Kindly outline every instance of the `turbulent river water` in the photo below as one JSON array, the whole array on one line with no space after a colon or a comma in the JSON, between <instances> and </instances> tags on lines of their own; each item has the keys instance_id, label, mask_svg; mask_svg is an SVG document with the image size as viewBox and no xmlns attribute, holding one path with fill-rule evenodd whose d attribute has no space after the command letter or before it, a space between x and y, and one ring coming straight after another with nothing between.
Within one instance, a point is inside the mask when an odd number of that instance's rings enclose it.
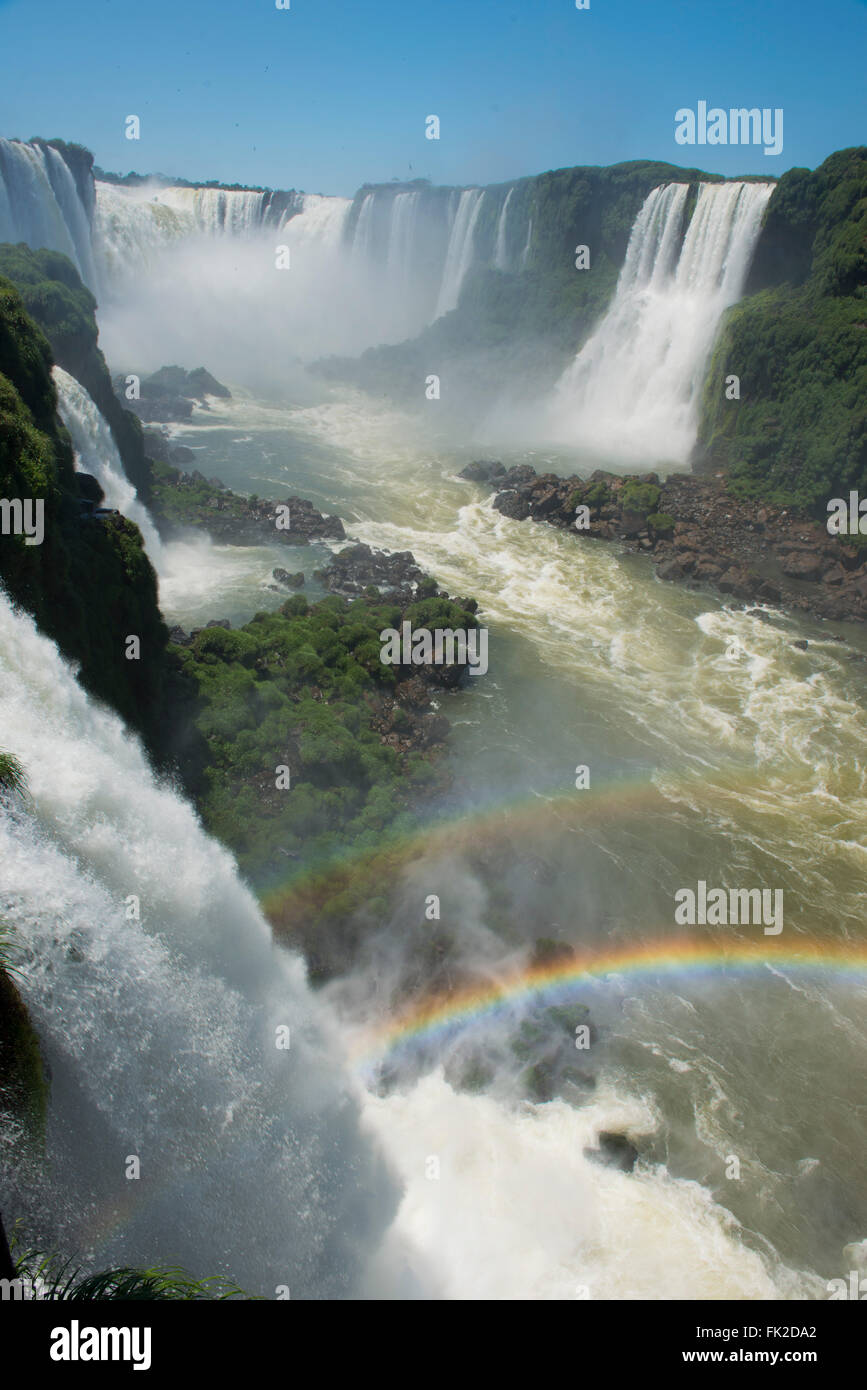
<instances>
[{"instance_id":1,"label":"turbulent river water","mask_svg":"<svg viewBox=\"0 0 867 1390\"><path fill-rule=\"evenodd\" d=\"M450 813L466 821L467 848L486 843L515 866L495 883L450 844L447 853L419 839L412 873L418 894L437 892L468 967L496 972L540 936L599 954L651 944L651 962L638 974L613 962L578 991L600 1031L592 1093L533 1106L509 1096L502 1033L518 1026L515 1015L469 1031L495 1061L488 1094L458 1092L429 1052L406 1086L365 1100L367 1117L404 1182L404 1198L387 1242L389 1271L397 1259L447 1297L820 1297L825 1281L863 1263L867 1216L861 1154L861 1077L867 1057L863 986L844 972L792 968L789 958L805 938L837 954L857 944L865 863L865 641L856 633L767 613L731 611L718 600L657 581L648 561L532 523L508 521L458 471L480 448L457 450L409 419L345 395L328 403L291 408L237 398L179 433L227 483L267 496L295 491L342 515L351 535L391 549L409 549L451 592L476 595L490 631L490 674L445 701L452 723ZM665 970L652 959L675 936L674 893L703 879L709 886L783 889L784 928L767 938L767 965ZM280 599L266 590L269 556L213 549L206 588L196 556L201 598L192 616L250 613ZM368 981L330 990L350 1039L376 1020L379 960ZM605 1128L631 1134L643 1155L633 1174L602 1168L583 1154ZM685 930L719 947L763 940L761 925ZM182 565L165 599L172 618L190 622ZM568 471L575 460L499 451L500 458ZM400 954L400 921L385 929L390 951ZM575 789L576 767L590 770L590 789ZM314 552L298 552L308 573L320 562ZM441 1177L431 1181L424 1164L437 1155Z\"/></svg>"},{"instance_id":2,"label":"turbulent river water","mask_svg":"<svg viewBox=\"0 0 867 1390\"><path fill-rule=\"evenodd\" d=\"M274 946L259 906L173 787L159 785L121 722L88 701L50 643L0 601L0 745L23 760L31 799L1 808L0 915L24 950L22 986L52 1071L45 1163L9 1174L10 1128L0 1130L4 1191L33 1238L90 1264L180 1262L196 1274L224 1274L264 1296L490 1298L824 1298L827 1282L867 1268L863 1076L867 1059L862 911L867 837L867 641L861 633L767 611L729 609L717 598L659 582L646 558L494 512L484 490L458 477L465 462L484 455L568 474L604 466L634 471L690 456L699 394L722 313L741 296L771 185L735 182L700 186L690 220L685 182L653 189L639 212L611 306L543 404L490 400L487 427L466 447L439 433L439 405L410 418L349 392L312 392L302 362L411 335L459 302L469 269L536 270L533 214L519 188L367 191L358 200L234 190L79 184L57 150L0 140L0 237L68 253L100 300L100 343L114 371L205 362L234 392L173 432L200 455L200 471L262 498L297 494L342 517L351 536L391 549L409 549L449 592L476 597L489 632L489 673L439 701L450 720L449 790L429 809L385 919L351 972L314 999L300 959ZM285 547L217 547L201 535L161 546L127 480L104 420L79 384L56 369L60 408L84 469L100 477L108 502L140 520L157 570L164 614L188 628L218 617L238 623L284 599L268 585ZM447 1028L390 1019L402 963L419 951L421 907L435 893L456 966L475 991ZM675 894L698 886L783 893L783 931L676 924ZM541 939L578 952L586 965L545 993L527 968ZM588 1158L604 1131L627 1136L639 1152L633 1172ZM315 598L322 550L292 550ZM527 1069L555 1077L550 1099L528 1098ZM291 250L292 276L274 276L277 235ZM589 1017L593 1046L576 1050L571 1025ZM514 442L565 439L566 454ZM288 1054L273 1048L275 1027L292 1029ZM142 1160L140 1184L121 1176L131 1155Z\"/></svg>"}]
</instances>

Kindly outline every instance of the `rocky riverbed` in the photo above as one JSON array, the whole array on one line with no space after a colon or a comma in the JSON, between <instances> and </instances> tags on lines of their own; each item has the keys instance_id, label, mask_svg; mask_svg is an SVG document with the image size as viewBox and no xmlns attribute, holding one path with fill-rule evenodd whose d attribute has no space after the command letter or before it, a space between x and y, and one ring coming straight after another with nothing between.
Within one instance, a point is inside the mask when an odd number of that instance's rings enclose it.
<instances>
[{"instance_id":1,"label":"rocky riverbed","mask_svg":"<svg viewBox=\"0 0 867 1390\"><path fill-rule=\"evenodd\" d=\"M823 524L788 509L734 498L727 492L724 478L676 474L661 482L655 473L629 477L596 470L589 479L537 473L529 464L507 469L499 461L479 460L465 467L461 476L495 490L494 508L516 520L534 519L591 539L618 541L627 548L650 555L661 579L714 588L728 598L745 603L766 603L836 621L867 621L867 559L863 551L830 534Z\"/></svg>"}]
</instances>

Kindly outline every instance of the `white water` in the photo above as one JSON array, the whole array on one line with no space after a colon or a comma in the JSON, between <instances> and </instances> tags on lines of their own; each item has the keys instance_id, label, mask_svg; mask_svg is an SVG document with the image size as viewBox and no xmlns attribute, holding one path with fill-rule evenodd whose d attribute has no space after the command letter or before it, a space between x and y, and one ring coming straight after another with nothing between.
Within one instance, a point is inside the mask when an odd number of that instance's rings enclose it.
<instances>
[{"instance_id":1,"label":"white water","mask_svg":"<svg viewBox=\"0 0 867 1390\"><path fill-rule=\"evenodd\" d=\"M321 195L169 185L155 178L134 186L95 181L89 202L82 201L69 168L57 151L15 141L0 141L0 239L60 250L69 255L100 300L103 332L117 362L136 362L140 370L161 365L173 341L176 357L189 341L191 317L201 339L220 339L199 322L208 283L217 314L228 313L226 299L245 299L242 333L250 322L265 336L272 359L284 351L287 337L292 358L361 351L372 343L407 338L457 305L463 282L477 255L474 234L485 192L477 188L453 192L444 222L438 190L375 190L364 194L347 256L345 231L352 200ZM164 353L158 354L158 332L150 327L153 288L175 311L161 326ZM292 272L278 283L273 273L277 243L291 248ZM506 216L511 190L502 211L494 255L495 263L505 267ZM253 338L238 347L241 361L255 351ZM272 314L285 330L282 336L269 330Z\"/></svg>"},{"instance_id":2,"label":"white water","mask_svg":"<svg viewBox=\"0 0 867 1390\"><path fill-rule=\"evenodd\" d=\"M721 316L741 295L772 185L755 183L701 184L697 205L680 247L688 189L677 183L652 190L637 218L611 308L557 385L547 434L625 464L658 461L686 463L696 438L698 398Z\"/></svg>"},{"instance_id":3,"label":"white water","mask_svg":"<svg viewBox=\"0 0 867 1390\"><path fill-rule=\"evenodd\" d=\"M489 1096L455 1092L436 1070L407 1090L365 1100L365 1118L403 1182L402 1204L370 1273L374 1291L387 1294L397 1273L407 1291L441 1299L572 1300L735 1299L757 1300L817 1296L820 1282L769 1262L744 1245L739 1226L698 1183L672 1180L661 1167L630 1175L598 1165L583 1155L604 1128L640 1135L654 1129L655 1119L648 1106L604 1093L579 1110L559 1100L542 1106L507 1107Z\"/></svg>"},{"instance_id":4,"label":"white water","mask_svg":"<svg viewBox=\"0 0 867 1390\"><path fill-rule=\"evenodd\" d=\"M698 1184L673 1180L661 1169L630 1176L596 1166L582 1155L602 1127L646 1134L656 1122L647 1106L603 1093L579 1111L559 1102L515 1109L490 1097L455 1093L437 1072L386 1098L364 1096L359 1130L356 1093L341 1071L329 1022L307 990L301 961L275 948L253 899L239 882L230 857L202 832L186 802L154 780L137 745L116 718L91 704L47 640L0 595L0 714L4 745L25 763L32 801L0 807L0 909L24 949L23 989L52 1071L48 1158L54 1177L30 1192L31 1220L46 1239L81 1249L96 1267L120 1261L178 1261L197 1274L223 1273L267 1297L287 1283L295 1298L368 1294L454 1298L769 1298L814 1293L816 1282L771 1265L743 1245L739 1228ZM365 1131L375 1138L400 1184L400 1204L381 1170ZM275 1029L291 1028L289 1052L274 1047ZM141 1179L125 1178L128 1156L141 1160ZM140 900L141 922L126 915L130 894ZM57 1227L47 1225L41 1202L56 1215ZM439 1162L439 1178L429 1178L431 1155ZM666 1251L666 1277L660 1279L660 1248Z\"/></svg>"},{"instance_id":5,"label":"white water","mask_svg":"<svg viewBox=\"0 0 867 1390\"><path fill-rule=\"evenodd\" d=\"M365 1252L382 1229L393 1199L369 1146L359 1135L352 1092L341 1072L326 1022L307 988L302 960L275 948L255 901L237 877L232 858L202 831L188 803L155 781L138 745L115 716L89 702L50 642L0 594L0 719L4 748L19 756L26 770L31 800L0 808L0 912L25 951L23 989L52 1070L48 1158L52 1192L29 1194L35 1223L47 1238L45 1207L61 1221L61 1248L88 1248L98 1266L116 1260L179 1261L198 1274L224 1273L271 1297L282 1282L303 1298L351 1293ZM128 1154L141 1159L141 1179L124 1177ZM278 1025L291 1028L289 1051L274 1045ZM127 915L130 894L140 899L140 922Z\"/></svg>"},{"instance_id":6,"label":"white water","mask_svg":"<svg viewBox=\"0 0 867 1390\"><path fill-rule=\"evenodd\" d=\"M387 251L387 273L395 291L404 297L410 292L414 267L413 260L416 226L419 211L420 197L419 192L403 192L396 195L393 206Z\"/></svg>"},{"instance_id":7,"label":"white water","mask_svg":"<svg viewBox=\"0 0 867 1390\"><path fill-rule=\"evenodd\" d=\"M217 850L199 831L190 851L189 812L145 778L144 819L137 820L141 768L131 776L117 723L110 737L86 704L85 729L66 720L55 737L49 695L77 708L78 692L56 674L56 660L24 690L29 725L6 690L0 711L25 762L45 723L55 738L48 762L65 789L52 800L49 771L42 769L36 810L55 843L45 858L31 820L11 816L0 877L0 908L33 877L49 887L30 895L14 920L37 948L33 1009L45 1027L56 987L60 1036L51 1035L56 1133L66 1118L94 1114L94 1131L69 1158L74 1202L88 1170L97 1190L89 1231L116 1202L117 1172L103 1152L137 1152L135 1095L147 1094L140 1131L156 1147L156 1133L169 1135L155 1225L148 1207L98 1246L100 1257L179 1258L201 1273L223 1268L250 1287L273 1288L284 1250L300 1248L315 1293L331 1288L323 1273L345 1233L315 1202L301 1239L282 1214L289 1177L268 1167L273 1129L295 1122L295 1100L269 1078L257 1089L258 1045L245 1046L249 1015L268 1008L261 920ZM401 1209L376 1254L381 1219L356 1240L365 1209L379 1217L380 1196L351 1203L359 1185L339 1179L350 1206L347 1228L352 1272L366 1266L363 1288L458 1297L768 1297L817 1293L817 1281L760 1259L707 1189L648 1166L631 1176L593 1166L581 1152L602 1127L647 1133L658 1121L649 1104L604 1090L579 1111L561 1103L514 1108L489 1095L458 1094L434 1072L403 1092L363 1099L364 1122L382 1145L403 1187ZM676 635L700 630L682 661L672 654L672 615L654 585L640 586L612 553L578 551L555 531L533 536L462 493L460 510L434 524L442 470L417 453L403 478L391 440L364 440L365 419L346 411L350 476L377 478L375 520L355 529L369 539L413 548L453 588L481 594L487 616L524 634L546 662L603 691L613 711L624 704L641 736L660 742L676 709L691 759L700 760L711 738L776 766L801 753L815 772L816 682L788 677L786 637L743 616L708 614L695 624L676 613ZM665 297L680 273L675 202L685 197L678 185L635 226L631 278ZM802 875L822 876L815 824L804 818L804 788L796 780L751 804L760 832L785 810ZM744 789L696 788L670 778L669 796L682 802L684 823L708 817L723 837L744 808ZM124 883L140 881L169 901L158 917L161 939L118 918ZM721 686L716 650L734 624L761 654ZM700 256L719 253L721 219L710 208L697 225L692 279L705 275ZM405 202L388 237L397 267L411 238ZM196 891L214 876L203 925L185 899L187 871ZM214 1215L227 1200L235 1222L223 1247L214 1246ZM802 719L793 738L779 719L778 686ZM474 255L472 208L450 271ZM254 980L236 1009L224 990L249 968ZM122 1092L116 1120L100 1111L101 1095ZM43 659L16 632L11 635L35 670ZM138 1047L112 1050L131 1020ZM588 639L597 660L576 664L576 646ZM84 934L84 964L78 943L56 964L73 931ZM61 983L47 984L38 965L43 953ZM245 901L238 939L232 914L240 892ZM430 1182L425 1161L440 1158L441 1178ZM206 604L208 581L223 582L208 568L197 600ZM730 709L743 683L746 718ZM168 885L154 883L156 861L165 862ZM354 1122L347 1121L347 1152L356 1155ZM716 1123L714 1109L696 1116L696 1126ZM239 1164L246 1180L238 1197L232 1187ZM398 499L414 513L390 520ZM219 1122L229 1097L229 1141ZM185 1163L212 1179L203 1189ZM718 274L726 280L728 250L723 248ZM191 979L189 958L206 967ZM165 798L154 815L151 792ZM66 1014L76 1024L66 1041Z\"/></svg>"},{"instance_id":8,"label":"white water","mask_svg":"<svg viewBox=\"0 0 867 1390\"><path fill-rule=\"evenodd\" d=\"M503 204L498 222L494 259L494 267L505 272L509 267L509 260L507 252L506 235L507 228L508 210L515 188L510 188Z\"/></svg>"},{"instance_id":9,"label":"white water","mask_svg":"<svg viewBox=\"0 0 867 1390\"><path fill-rule=\"evenodd\" d=\"M530 255L532 241L533 225L533 221L530 217L528 224L527 238L522 252L520 264L522 269L525 267Z\"/></svg>"},{"instance_id":10,"label":"white water","mask_svg":"<svg viewBox=\"0 0 867 1390\"><path fill-rule=\"evenodd\" d=\"M71 436L75 453L76 468L97 477L105 495L104 505L118 511L136 523L142 534L148 554L157 569L164 551L159 536L146 508L139 500L136 490L126 477L121 459L108 424L85 388L67 372L55 365L51 371L58 393L58 411Z\"/></svg>"},{"instance_id":11,"label":"white water","mask_svg":"<svg viewBox=\"0 0 867 1390\"><path fill-rule=\"evenodd\" d=\"M442 282L434 316L438 318L454 309L458 303L463 282L473 262L475 229L485 195L484 190L474 188L462 190L451 230Z\"/></svg>"},{"instance_id":12,"label":"white water","mask_svg":"<svg viewBox=\"0 0 867 1390\"><path fill-rule=\"evenodd\" d=\"M166 252L182 243L197 247L206 255L208 243L261 241L265 236L270 250L281 237L293 250L309 254L310 247L337 251L351 199L297 194L276 201L270 193L247 190L231 190L165 185L153 181L130 187L97 181L93 235L100 283L105 292L115 296L129 292L129 281L144 271L153 272Z\"/></svg>"},{"instance_id":13,"label":"white water","mask_svg":"<svg viewBox=\"0 0 867 1390\"><path fill-rule=\"evenodd\" d=\"M24 242L33 247L61 251L71 259L87 284L94 285L95 273L92 254L89 210L82 200L72 174L60 154L53 148L0 139L0 242Z\"/></svg>"}]
</instances>

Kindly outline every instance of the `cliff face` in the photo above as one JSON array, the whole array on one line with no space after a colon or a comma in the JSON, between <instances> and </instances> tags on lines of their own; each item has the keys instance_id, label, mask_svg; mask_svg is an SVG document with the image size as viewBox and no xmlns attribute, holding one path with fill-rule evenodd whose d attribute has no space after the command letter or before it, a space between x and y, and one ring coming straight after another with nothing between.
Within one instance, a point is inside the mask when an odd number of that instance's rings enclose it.
<instances>
[{"instance_id":1,"label":"cliff face","mask_svg":"<svg viewBox=\"0 0 867 1390\"><path fill-rule=\"evenodd\" d=\"M633 223L649 192L663 182L722 182L721 177L658 162L635 161L608 167L577 167L553 171L488 190L474 231L475 265L465 277L458 305L409 342L372 348L356 359L332 358L317 365L321 375L408 403L417 403L426 375L447 364L450 409L475 418L502 393L505 384L530 398L551 386L573 357L609 304L624 260ZM493 269L500 211L509 196L508 271ZM444 217L449 189L422 189L424 215ZM347 223L350 233L369 187L360 190ZM576 269L576 246L589 247L589 269Z\"/></svg>"},{"instance_id":2,"label":"cliff face","mask_svg":"<svg viewBox=\"0 0 867 1390\"><path fill-rule=\"evenodd\" d=\"M0 274L14 284L28 313L43 331L50 345L54 361L81 382L99 408L110 427L129 478L146 505L151 495L151 469L145 452L140 421L122 407L114 393L109 372L98 343L98 332L95 318L96 300L82 282L73 264L61 253L44 249L35 251L21 243L0 245Z\"/></svg>"},{"instance_id":3,"label":"cliff face","mask_svg":"<svg viewBox=\"0 0 867 1390\"><path fill-rule=\"evenodd\" d=\"M702 469L729 469L729 487L742 497L762 497L776 504L798 504L822 516L829 498L847 495L850 488L867 493L867 148L859 147L834 153L816 172L795 169L783 176L770 201L744 299L729 312L716 346L705 386L696 466ZM732 373L740 378L741 400L726 400L724 379Z\"/></svg>"},{"instance_id":4,"label":"cliff face","mask_svg":"<svg viewBox=\"0 0 867 1390\"><path fill-rule=\"evenodd\" d=\"M158 751L163 735L162 709L168 633L158 609L156 578L135 525L119 515L98 521L82 515L81 501L87 486L75 472L70 440L56 413L57 401L51 373L52 349L25 309L22 299L10 281L0 278L0 498L40 501L44 508L44 538L41 544L27 545L23 535L0 534L0 580L12 599L32 614L44 632L56 640L64 655L80 664L80 680L88 691L110 704ZM68 301L48 283L45 293L52 312L61 313ZM125 639L132 634L141 638L141 659L127 660ZM86 334L78 322L83 352L88 337L95 353L96 330Z\"/></svg>"}]
</instances>

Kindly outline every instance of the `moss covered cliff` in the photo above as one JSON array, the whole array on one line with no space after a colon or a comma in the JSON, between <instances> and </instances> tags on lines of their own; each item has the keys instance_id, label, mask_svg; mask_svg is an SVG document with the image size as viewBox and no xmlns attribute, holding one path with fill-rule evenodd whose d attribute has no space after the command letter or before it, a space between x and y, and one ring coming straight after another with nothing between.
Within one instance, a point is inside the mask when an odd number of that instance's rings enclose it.
<instances>
[{"instance_id":1,"label":"moss covered cliff","mask_svg":"<svg viewBox=\"0 0 867 1390\"><path fill-rule=\"evenodd\" d=\"M564 168L486 190L473 235L476 266L466 275L458 306L408 342L371 348L357 359L330 359L318 364L322 375L407 402L422 400L425 378L429 372L443 373L443 399L476 418L511 383L518 392L532 394L548 387L569 363L605 310L613 294L637 213L651 190L664 182L722 182L721 177L660 162L633 161L612 166ZM506 198L510 198L508 216L511 241L507 248L508 270L493 269L499 218ZM425 209L436 213L436 194L448 195L448 188L425 191ZM589 247L589 269L576 268L576 247ZM357 194L354 215L366 190Z\"/></svg>"},{"instance_id":2,"label":"moss covered cliff","mask_svg":"<svg viewBox=\"0 0 867 1390\"><path fill-rule=\"evenodd\" d=\"M22 243L14 245L0 243L0 275L14 284L29 315L43 331L50 345L54 361L84 385L109 425L128 477L146 504L151 496L151 468L145 453L141 424L133 414L123 409L114 392L109 372L98 343L98 331L95 317L96 301L67 257L56 251L31 249Z\"/></svg>"},{"instance_id":3,"label":"moss covered cliff","mask_svg":"<svg viewBox=\"0 0 867 1390\"><path fill-rule=\"evenodd\" d=\"M867 147L836 152L815 172L795 168L782 177L769 203L745 298L728 313L716 346L704 389L696 466L730 470L729 487L738 495L785 505L797 504L821 516L829 499L854 489L867 494ZM726 400L725 381L730 374L740 378L741 399Z\"/></svg>"},{"instance_id":4,"label":"moss covered cliff","mask_svg":"<svg viewBox=\"0 0 867 1390\"><path fill-rule=\"evenodd\" d=\"M32 614L43 631L57 642L63 654L80 665L79 680L88 691L112 706L157 749L162 739L167 632L158 608L156 578L135 525L119 515L98 521L83 516L79 482L69 438L58 417L50 345L26 310L21 297L10 281L0 278L0 499L29 499L43 504L45 536L41 544L27 545L24 535L0 534L0 581L13 600ZM127 660L126 638L132 634L141 638L141 659Z\"/></svg>"}]
</instances>

